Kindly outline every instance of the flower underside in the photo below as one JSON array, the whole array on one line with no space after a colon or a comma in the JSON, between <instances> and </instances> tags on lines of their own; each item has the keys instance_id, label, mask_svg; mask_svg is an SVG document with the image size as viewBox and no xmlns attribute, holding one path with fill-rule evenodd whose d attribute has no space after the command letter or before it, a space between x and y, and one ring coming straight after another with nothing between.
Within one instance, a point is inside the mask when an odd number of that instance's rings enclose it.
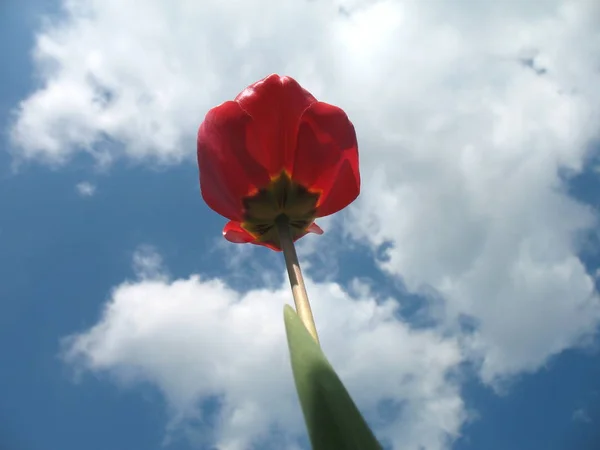
<instances>
[{"instance_id":1,"label":"flower underside","mask_svg":"<svg viewBox=\"0 0 600 450\"><path fill-rule=\"evenodd\" d=\"M307 232L307 228L312 224L316 216L316 207L321 193L311 192L305 187L293 181L284 170L280 175L274 178L267 187L259 190L254 194L243 199L244 211L244 219L240 226L257 238L257 242L271 243L280 248L280 243L276 223L282 219L288 222L291 236L294 240Z\"/></svg>"}]
</instances>

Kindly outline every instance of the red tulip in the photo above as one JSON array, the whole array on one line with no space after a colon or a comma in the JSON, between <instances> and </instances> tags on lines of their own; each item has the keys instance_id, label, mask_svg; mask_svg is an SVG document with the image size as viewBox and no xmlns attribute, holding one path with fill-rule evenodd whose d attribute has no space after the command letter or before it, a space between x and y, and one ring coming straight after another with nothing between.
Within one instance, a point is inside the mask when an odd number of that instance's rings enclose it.
<instances>
[{"instance_id":1,"label":"red tulip","mask_svg":"<svg viewBox=\"0 0 600 450\"><path fill-rule=\"evenodd\" d=\"M259 244L280 252L281 247L276 225L277 218L286 217L289 223L291 236L294 241L311 232L319 234L323 232L314 222L315 218L326 216L343 209L358 196L360 188L357 141L354 128L343 110L332 105L318 101L292 78L273 74L249 86L232 101L228 101L210 110L199 128L197 143L197 152L202 196L210 208L229 219L223 230L224 237L231 242Z\"/></svg>"}]
</instances>

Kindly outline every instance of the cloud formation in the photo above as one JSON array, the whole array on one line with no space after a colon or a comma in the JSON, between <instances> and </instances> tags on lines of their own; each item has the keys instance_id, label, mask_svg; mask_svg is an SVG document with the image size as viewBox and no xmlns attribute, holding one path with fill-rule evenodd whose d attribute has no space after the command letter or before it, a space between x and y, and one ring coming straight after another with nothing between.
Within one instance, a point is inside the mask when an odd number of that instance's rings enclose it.
<instances>
[{"instance_id":1,"label":"cloud formation","mask_svg":"<svg viewBox=\"0 0 600 450\"><path fill-rule=\"evenodd\" d=\"M63 344L64 358L78 369L110 374L118 383L150 382L157 386L167 399L172 419L171 428L188 429L222 450L241 450L266 440L274 448L297 448L299 437L305 433L288 358L282 307L292 297L287 282L277 290L259 289L240 294L218 279L207 279L195 274L185 279L169 279L161 265L159 255L148 246L134 254L134 266L138 268L138 279L122 283L114 289L98 323L90 329L66 338ZM456 376L462 357L457 339L443 337L433 330L416 330L397 318L398 302L391 299L377 301L367 287L355 282L352 295L335 283L315 283L307 281L323 347L338 373L382 440L398 448L410 450L447 448L447 444L457 437L461 426L467 418ZM207 404L217 405L219 410L208 417Z\"/></svg>"}]
</instances>

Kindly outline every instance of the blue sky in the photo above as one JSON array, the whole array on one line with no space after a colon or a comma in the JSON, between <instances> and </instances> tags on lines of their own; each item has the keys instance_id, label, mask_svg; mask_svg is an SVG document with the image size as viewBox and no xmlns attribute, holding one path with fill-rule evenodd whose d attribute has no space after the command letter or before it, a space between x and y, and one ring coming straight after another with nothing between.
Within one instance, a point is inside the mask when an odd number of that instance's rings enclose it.
<instances>
[{"instance_id":1,"label":"blue sky","mask_svg":"<svg viewBox=\"0 0 600 450\"><path fill-rule=\"evenodd\" d=\"M450 10L448 27L481 39L481 48L462 48L463 40L439 32L438 11L422 11L424 29L408 36L423 43L422 57L415 57L399 30L412 29L410 7L393 20L398 2L348 3L351 23L332 16L332 37L323 17L342 5L315 11L307 5L274 8L263 29L250 26L234 38L219 35L223 29L237 30L237 16L212 2L191 11L180 5L167 15L158 1L137 17L130 30L119 26L133 17L131 1L116 9L89 1L77 1L69 19L56 1L8 2L0 8L0 43L6 64L0 75L0 116L3 129L0 157L0 299L0 352L5 356L0 375L0 449L202 448L294 448L305 439L288 374L280 315L286 295L282 256L261 248L240 247L220 241L224 220L206 207L199 194L193 137L205 111L268 73L286 71L327 101L343 105L358 128L364 193L350 211L323 222L327 235L306 237L300 246L326 351L379 436L395 449L595 449L600 440L595 423L600 419L599 299L593 287L600 260L595 220L600 190L595 165L597 154L597 119L600 75L588 57L599 32L585 18L586 2L576 3L569 16L550 0L529 11L511 10L497 17L490 11ZM488 55L527 52L549 71L542 76L483 59L461 73L454 62L490 50ZM498 49L498 41L519 17L533 17L528 39ZM91 100L72 101L89 85L124 101L98 110ZM381 82L365 65L387 75L411 62L415 65L375 101ZM565 48L548 37L536 20L555 20L566 41ZM151 47L144 28L169 29L181 22L180 30ZM569 56L570 72L555 62L583 36L590 45ZM40 48L46 65L32 61L36 33L57 44ZM352 39L358 30L377 30L366 44ZM271 378L284 380L247 393L248 385ZM48 96L19 110L19 103L38 92ZM272 40L291 23L287 47ZM555 88L587 93L579 97L554 96ZM104 34L114 21L120 41L115 44ZM317 51L313 44L327 34L334 42ZM410 125L412 118L438 118L428 125ZM164 84L163 69L173 76L174 92ZM232 417L260 411L241 425ZM94 186L89 196L77 190L80 182ZM146 70L158 61L165 63L156 67L156 80ZM184 92L191 80L200 86L196 92ZM223 55L219 48L233 43L231 55ZM398 57L390 44L403 41ZM307 37L297 30L308 27L316 32ZM489 102L472 102L485 91ZM362 352L373 360L350 358ZM84 59L97 52L100 62ZM406 89L404 76L416 86ZM458 39L447 49L448 36ZM409 124L398 132L396 123Z\"/></svg>"}]
</instances>

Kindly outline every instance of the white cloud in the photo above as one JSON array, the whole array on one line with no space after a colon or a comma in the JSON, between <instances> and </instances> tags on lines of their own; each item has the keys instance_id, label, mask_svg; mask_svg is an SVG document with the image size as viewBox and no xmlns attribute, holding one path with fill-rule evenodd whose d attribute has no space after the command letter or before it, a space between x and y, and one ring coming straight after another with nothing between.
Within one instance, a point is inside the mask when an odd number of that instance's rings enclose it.
<instances>
[{"instance_id":1,"label":"white cloud","mask_svg":"<svg viewBox=\"0 0 600 450\"><path fill-rule=\"evenodd\" d=\"M193 157L194 138L198 125L209 107L233 96L244 86L272 71L312 73L315 69L314 49L328 40L327 24L337 11L335 5L324 2L299 2L288 0L274 5L266 1L260 3L207 1L198 4L181 0L167 7L160 1L146 3L141 21L139 8L132 2L84 0L64 2L66 18L38 34L34 57L44 83L42 87L21 103L12 133L18 158L35 158L53 164L64 163L77 152L85 151L106 162L123 153L134 159L151 158L166 163ZM281 41L283 33L290 38Z\"/></svg>"},{"instance_id":2,"label":"white cloud","mask_svg":"<svg viewBox=\"0 0 600 450\"><path fill-rule=\"evenodd\" d=\"M83 197L90 197L94 195L96 191L96 186L93 184L89 182L81 182L76 185L76 189L79 195Z\"/></svg>"},{"instance_id":3,"label":"white cloud","mask_svg":"<svg viewBox=\"0 0 600 450\"><path fill-rule=\"evenodd\" d=\"M276 290L259 289L240 294L219 280L194 275L186 279L171 280L158 270L151 277L144 268L151 266L153 270L160 266L160 256L147 247L134 257L134 266L139 267L141 260L154 262L143 265L140 279L116 286L98 324L65 340L64 357L79 369L111 374L116 381L126 384L143 381L154 383L167 398L173 420L172 426L204 422L201 406L208 399L218 395L220 406L216 425L200 429L200 434L221 449L232 450L249 448L249 444L271 436L269 444L281 448L292 448L297 438L305 433L291 374L281 308L291 297L287 282ZM366 287L355 286L357 297L352 297L335 283L316 284L308 280L308 287L324 350L359 405L372 422L379 437L393 444L394 449L442 449L457 436L466 416L455 374L462 359L457 340L444 338L432 330L415 330L394 317L399 303L389 299L378 303ZM283 434L279 443L268 433L276 426Z\"/></svg>"},{"instance_id":4,"label":"white cloud","mask_svg":"<svg viewBox=\"0 0 600 450\"><path fill-rule=\"evenodd\" d=\"M420 30L427 16L395 25L395 33L404 41L417 42L426 39L418 54L406 47L390 58L378 80L365 73L361 90L351 97L357 103L368 104L374 113L363 122L363 164L366 180L362 196L353 211L352 232L375 248L386 243L392 244L381 267L403 279L410 291L433 292L441 298L437 312L450 328L467 316L478 328L465 342L480 363L483 381L493 382L519 372L535 370L551 356L578 343L597 330L600 307L593 280L577 256L582 234L596 226L596 212L569 197L561 174L580 171L598 134L600 95L599 30L589 18L597 4L574 1L567 6L545 2L534 2L543 9L510 9L518 3L503 3L512 7L496 15L478 9L457 17L458 11L448 11L447 23L425 37ZM389 83L388 95L372 96L373 86L387 86L384 78L409 57L411 63L396 75L403 81ZM518 55L525 54L531 48L535 62L548 71L542 76L517 62ZM576 42L585 42L575 53Z\"/></svg>"},{"instance_id":5,"label":"white cloud","mask_svg":"<svg viewBox=\"0 0 600 450\"><path fill-rule=\"evenodd\" d=\"M388 274L404 281L409 291L427 295L444 332L457 335L469 358L480 363L480 377L491 384L522 371L535 371L552 356L583 341L598 329L600 305L592 280L578 257L581 235L597 225L596 212L569 197L564 176L581 172L598 141L600 117L600 29L597 22L600 4L593 0L516 2L341 1L309 2L289 0L279 2L147 1L142 14L135 2L110 0L67 1L67 17L39 32L34 57L43 84L19 105L12 133L15 158L61 164L79 152L89 152L103 164L121 157L164 163L194 160L196 130L207 109L237 94L244 86L272 72L292 75L320 98L345 108L356 126L361 148L363 193L344 220L346 232L375 249L389 242L388 259L379 263ZM306 240L302 254L323 248ZM459 328L464 319L475 325L474 331Z\"/></svg>"}]
</instances>

